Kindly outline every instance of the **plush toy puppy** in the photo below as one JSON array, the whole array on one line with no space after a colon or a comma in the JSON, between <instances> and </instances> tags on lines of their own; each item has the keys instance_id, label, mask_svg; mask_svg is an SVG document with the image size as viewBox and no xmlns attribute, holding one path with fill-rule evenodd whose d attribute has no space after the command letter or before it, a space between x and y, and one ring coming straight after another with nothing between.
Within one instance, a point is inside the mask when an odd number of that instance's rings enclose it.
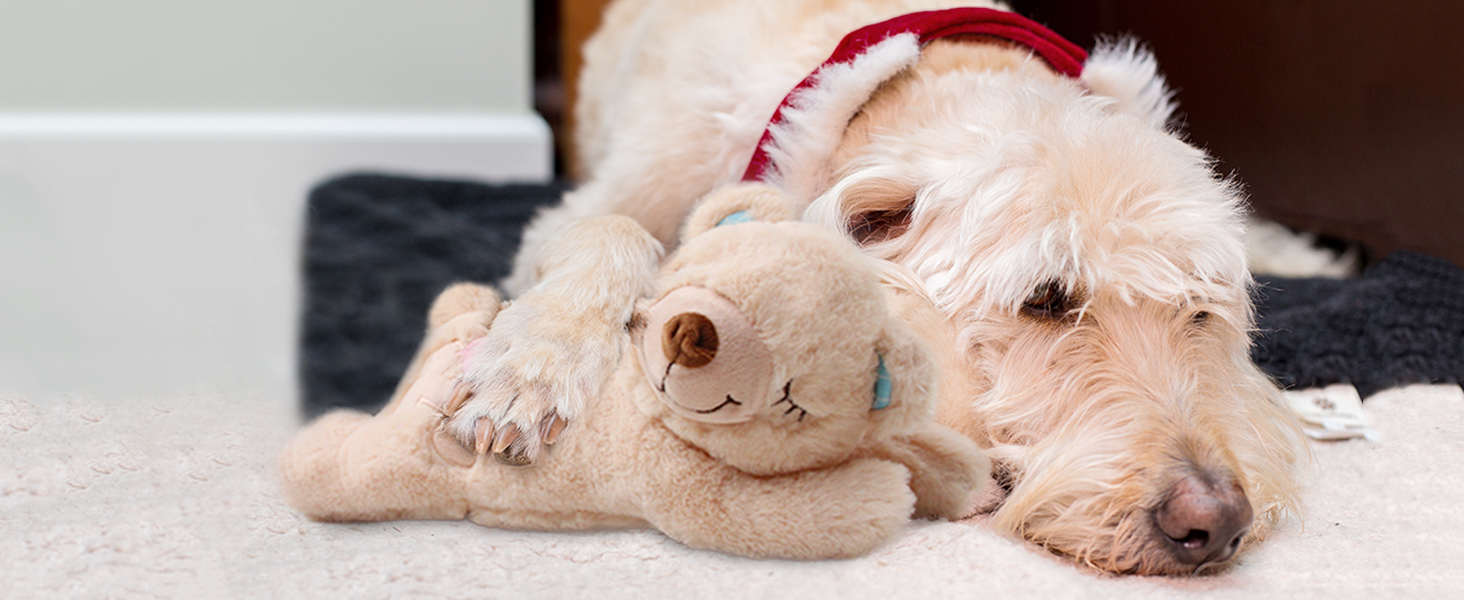
<instances>
[{"instance_id":1,"label":"plush toy puppy","mask_svg":"<svg viewBox=\"0 0 1464 600\"><path fill-rule=\"evenodd\" d=\"M754 201L712 203L692 216L682 248L661 268L653 296L642 302L625 335L632 347L564 438L550 421L543 439L557 442L529 467L515 467L512 455L495 460L489 449L465 447L442 426L462 400L453 393L465 348L483 339L503 304L490 288L462 283L443 292L431 309L427 338L390 404L374 417L345 410L328 414L304 430L282 455L281 474L283 493L292 506L318 520L463 519L491 527L548 530L651 526L690 546L754 557L827 558L860 555L890 537L910 516L962 517L989 474L986 458L970 440L933 422L938 376L920 340L891 316L877 270L851 244L818 228L793 222L768 222L782 207ZM603 217L582 222L562 234L585 243L624 250L622 256L645 255L656 242L629 218ZM552 263L567 271L597 267L569 255Z\"/></svg>"}]
</instances>

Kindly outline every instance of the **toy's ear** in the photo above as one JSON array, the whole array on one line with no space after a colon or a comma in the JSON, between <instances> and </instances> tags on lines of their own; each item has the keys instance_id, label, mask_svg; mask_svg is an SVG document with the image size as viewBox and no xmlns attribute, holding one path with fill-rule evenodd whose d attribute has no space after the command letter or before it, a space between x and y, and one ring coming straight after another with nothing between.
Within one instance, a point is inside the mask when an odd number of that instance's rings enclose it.
<instances>
[{"instance_id":1,"label":"toy's ear","mask_svg":"<svg viewBox=\"0 0 1464 600\"><path fill-rule=\"evenodd\" d=\"M1152 53L1132 38L1101 40L1085 64L1081 79L1086 86L1096 94L1114 98L1119 110L1139 117L1158 129L1166 129L1177 106L1163 76L1159 74L1157 62Z\"/></svg>"},{"instance_id":2,"label":"toy's ear","mask_svg":"<svg viewBox=\"0 0 1464 600\"><path fill-rule=\"evenodd\" d=\"M686 223L682 233L683 241L716 227L752 221L763 222L774 222L790 220L793 215L791 198L780 189L761 183L736 183L715 190L700 199Z\"/></svg>"},{"instance_id":3,"label":"toy's ear","mask_svg":"<svg viewBox=\"0 0 1464 600\"><path fill-rule=\"evenodd\" d=\"M938 369L923 341L907 327L891 317L883 327L876 345L878 360L876 385L872 395L871 418L874 423L873 439L881 439L914 431L933 421L936 407L939 376Z\"/></svg>"},{"instance_id":4,"label":"toy's ear","mask_svg":"<svg viewBox=\"0 0 1464 600\"><path fill-rule=\"evenodd\" d=\"M903 324L891 319L882 332L878 346L882 368L878 380L884 380L887 371L889 381L887 398L882 392L880 383L876 384L871 416L875 423L874 430L867 440L864 451L869 455L905 465L911 473L910 487L917 497L915 517L956 519L971 514L972 499L980 492L989 475L990 463L975 442L950 429L934 423L939 377L938 369L924 342Z\"/></svg>"}]
</instances>

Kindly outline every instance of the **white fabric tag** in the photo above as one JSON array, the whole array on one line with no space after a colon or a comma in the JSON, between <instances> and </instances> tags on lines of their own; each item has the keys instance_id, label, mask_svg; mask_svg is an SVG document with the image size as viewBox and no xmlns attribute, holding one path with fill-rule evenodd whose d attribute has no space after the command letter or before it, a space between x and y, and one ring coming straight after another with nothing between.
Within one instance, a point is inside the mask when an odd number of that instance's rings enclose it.
<instances>
[{"instance_id":1,"label":"white fabric tag","mask_svg":"<svg viewBox=\"0 0 1464 600\"><path fill-rule=\"evenodd\" d=\"M1375 442L1380 441L1380 435L1369 427L1369 423L1362 409L1362 401L1355 387L1349 384L1335 384L1322 388L1312 388L1303 390L1283 391L1283 395L1291 407L1304 420L1303 431L1310 437L1320 440L1343 440L1361 437Z\"/></svg>"}]
</instances>

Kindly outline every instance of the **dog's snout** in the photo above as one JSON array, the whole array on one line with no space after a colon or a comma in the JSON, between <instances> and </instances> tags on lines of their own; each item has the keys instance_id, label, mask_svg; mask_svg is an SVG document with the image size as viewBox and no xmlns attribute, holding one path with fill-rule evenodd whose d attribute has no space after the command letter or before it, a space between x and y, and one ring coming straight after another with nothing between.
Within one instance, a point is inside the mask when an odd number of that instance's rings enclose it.
<instances>
[{"instance_id":1,"label":"dog's snout","mask_svg":"<svg viewBox=\"0 0 1464 600\"><path fill-rule=\"evenodd\" d=\"M708 317L694 312L685 312L676 315L667 321L663 329L662 350L669 363L688 368L699 368L711 362L718 350L719 340L716 328Z\"/></svg>"},{"instance_id":2,"label":"dog's snout","mask_svg":"<svg viewBox=\"0 0 1464 600\"><path fill-rule=\"evenodd\" d=\"M1191 475L1175 483L1167 500L1153 512L1159 535L1166 537L1173 556L1182 563L1199 566L1224 561L1233 556L1253 523L1253 511L1244 491L1233 478L1227 477L1212 481L1198 475Z\"/></svg>"}]
</instances>

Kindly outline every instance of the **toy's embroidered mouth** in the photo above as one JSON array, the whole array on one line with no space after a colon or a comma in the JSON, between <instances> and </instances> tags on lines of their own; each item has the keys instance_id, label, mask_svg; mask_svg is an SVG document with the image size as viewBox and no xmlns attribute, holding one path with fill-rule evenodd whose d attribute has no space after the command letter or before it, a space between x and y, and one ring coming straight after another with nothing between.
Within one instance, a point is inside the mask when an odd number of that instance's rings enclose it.
<instances>
[{"instance_id":1,"label":"toy's embroidered mouth","mask_svg":"<svg viewBox=\"0 0 1464 600\"><path fill-rule=\"evenodd\" d=\"M783 389L783 395L781 399L771 405L776 406L785 402L790 406L783 414L788 415L796 411L800 412L797 419L800 423L808 412L792 400L790 393L792 380L790 379L785 385Z\"/></svg>"},{"instance_id":2,"label":"toy's embroidered mouth","mask_svg":"<svg viewBox=\"0 0 1464 600\"><path fill-rule=\"evenodd\" d=\"M796 421L800 422L808 415L808 411L791 399L791 388L792 380L790 379L783 387L781 398L770 406L777 406L784 403L788 403L788 407L784 412L785 417L796 411L799 413ZM716 413L730 406L743 406L743 402L738 401L728 394L723 402L710 409L687 409L695 413L704 415ZM665 375L655 386L664 396L666 392L666 383L669 378L671 365L668 365Z\"/></svg>"},{"instance_id":3,"label":"toy's embroidered mouth","mask_svg":"<svg viewBox=\"0 0 1464 600\"><path fill-rule=\"evenodd\" d=\"M703 410L695 410L693 411L699 414L709 414L714 413L726 407L730 404L731 405L741 406L742 403L734 400L731 395L727 395L725 401L714 408ZM664 393L664 381L662 385Z\"/></svg>"},{"instance_id":4,"label":"toy's embroidered mouth","mask_svg":"<svg viewBox=\"0 0 1464 600\"><path fill-rule=\"evenodd\" d=\"M666 383L669 379L671 370L676 363L672 362L667 364L665 371L657 385L658 391L664 395L666 392Z\"/></svg>"}]
</instances>

